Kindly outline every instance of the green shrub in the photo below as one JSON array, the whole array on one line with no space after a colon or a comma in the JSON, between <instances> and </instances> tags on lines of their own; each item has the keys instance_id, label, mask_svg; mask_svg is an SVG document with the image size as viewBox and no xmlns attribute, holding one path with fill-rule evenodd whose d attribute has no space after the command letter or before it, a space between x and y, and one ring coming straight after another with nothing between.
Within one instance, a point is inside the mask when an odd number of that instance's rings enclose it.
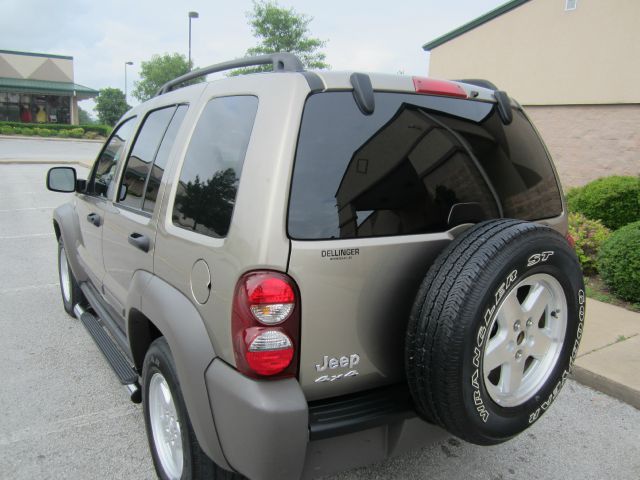
<instances>
[{"instance_id":1,"label":"green shrub","mask_svg":"<svg viewBox=\"0 0 640 480\"><path fill-rule=\"evenodd\" d=\"M569 232L575 241L575 249L585 275L592 275L597 273L597 257L600 249L603 243L611 234L610 230L603 226L601 222L597 220L591 220L579 213L569 213Z\"/></svg>"},{"instance_id":2,"label":"green shrub","mask_svg":"<svg viewBox=\"0 0 640 480\"><path fill-rule=\"evenodd\" d=\"M82 138L85 132L84 129L80 128L76 128L69 130L69 136L73 138Z\"/></svg>"},{"instance_id":3,"label":"green shrub","mask_svg":"<svg viewBox=\"0 0 640 480\"><path fill-rule=\"evenodd\" d=\"M15 132L13 127L2 125L4 126L0 126L0 134L9 135L11 135L15 133Z\"/></svg>"},{"instance_id":4,"label":"green shrub","mask_svg":"<svg viewBox=\"0 0 640 480\"><path fill-rule=\"evenodd\" d=\"M107 137L111 133L112 127L105 125L79 125L81 126L64 124L37 124L38 127L46 128L52 130L58 131L67 130L72 130L81 127L87 132L92 131L103 137ZM0 122L0 128L4 126L22 128L26 125L36 125L34 124L26 124L19 122Z\"/></svg>"},{"instance_id":5,"label":"green shrub","mask_svg":"<svg viewBox=\"0 0 640 480\"><path fill-rule=\"evenodd\" d=\"M84 134L83 138L90 139L94 139L99 136L98 135L96 132L90 131Z\"/></svg>"},{"instance_id":6,"label":"green shrub","mask_svg":"<svg viewBox=\"0 0 640 480\"><path fill-rule=\"evenodd\" d=\"M606 227L615 230L629 223L640 220L640 177L611 176L598 179L582 187L572 189L566 194L570 211L582 213L587 217L594 220L601 220Z\"/></svg>"},{"instance_id":7,"label":"green shrub","mask_svg":"<svg viewBox=\"0 0 640 480\"><path fill-rule=\"evenodd\" d=\"M633 302L640 302L640 220L625 226L613 233L603 244L598 257L598 269L603 280L616 295L625 300Z\"/></svg>"},{"instance_id":8,"label":"green shrub","mask_svg":"<svg viewBox=\"0 0 640 480\"><path fill-rule=\"evenodd\" d=\"M31 136L35 134L34 129L30 128L16 128L16 133L18 133L22 135Z\"/></svg>"},{"instance_id":9,"label":"green shrub","mask_svg":"<svg viewBox=\"0 0 640 480\"><path fill-rule=\"evenodd\" d=\"M63 138L69 138L70 134L70 130L60 130L57 132L57 136Z\"/></svg>"}]
</instances>

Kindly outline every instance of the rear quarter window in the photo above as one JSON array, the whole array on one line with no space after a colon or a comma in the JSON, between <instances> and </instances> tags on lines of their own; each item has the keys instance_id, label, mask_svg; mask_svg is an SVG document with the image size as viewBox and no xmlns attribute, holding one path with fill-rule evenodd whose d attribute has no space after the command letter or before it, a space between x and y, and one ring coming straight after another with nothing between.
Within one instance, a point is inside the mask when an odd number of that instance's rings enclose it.
<instances>
[{"instance_id":1,"label":"rear quarter window","mask_svg":"<svg viewBox=\"0 0 640 480\"><path fill-rule=\"evenodd\" d=\"M350 92L326 92L313 95L307 99L301 125L290 196L288 230L290 237L297 239L328 239L415 234L445 231L452 227L452 218L481 220L503 216L532 220L556 216L562 212L561 200L555 176L545 149L530 123L521 111L514 109L514 121L506 127L501 121L493 103L421 95L375 92L375 112L367 117L359 111Z\"/></svg>"},{"instance_id":2,"label":"rear quarter window","mask_svg":"<svg viewBox=\"0 0 640 480\"><path fill-rule=\"evenodd\" d=\"M258 99L254 96L232 96L212 99L205 107L199 119L189 144L180 175L172 213L173 223L178 226L208 236L220 238L226 236L230 226L238 185L258 106Z\"/></svg>"}]
</instances>

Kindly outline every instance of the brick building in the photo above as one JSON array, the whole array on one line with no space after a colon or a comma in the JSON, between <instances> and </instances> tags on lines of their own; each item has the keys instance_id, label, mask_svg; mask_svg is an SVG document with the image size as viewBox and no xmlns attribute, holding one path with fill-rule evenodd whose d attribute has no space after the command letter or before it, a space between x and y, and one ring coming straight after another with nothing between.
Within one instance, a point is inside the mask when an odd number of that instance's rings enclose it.
<instances>
[{"instance_id":1,"label":"brick building","mask_svg":"<svg viewBox=\"0 0 640 480\"><path fill-rule=\"evenodd\" d=\"M599 177L613 174L640 175L640 77L640 29L635 25L640 17L640 2L636 0L514 0L424 45L424 50L430 52L430 75L437 78L487 78L522 103L542 134L553 156L565 187L579 185Z\"/></svg>"}]
</instances>

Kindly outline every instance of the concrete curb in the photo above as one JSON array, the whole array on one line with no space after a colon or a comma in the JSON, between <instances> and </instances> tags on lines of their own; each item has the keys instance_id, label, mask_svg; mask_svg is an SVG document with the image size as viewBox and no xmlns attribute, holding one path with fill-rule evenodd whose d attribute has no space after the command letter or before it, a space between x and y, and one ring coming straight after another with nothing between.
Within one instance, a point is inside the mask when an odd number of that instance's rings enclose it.
<instances>
[{"instance_id":1,"label":"concrete curb","mask_svg":"<svg viewBox=\"0 0 640 480\"><path fill-rule=\"evenodd\" d=\"M625 385L581 367L574 365L573 370L571 375L577 382L613 397L634 407L640 410L640 391Z\"/></svg>"},{"instance_id":2,"label":"concrete curb","mask_svg":"<svg viewBox=\"0 0 640 480\"><path fill-rule=\"evenodd\" d=\"M8 159L0 158L0 165L3 164L39 165L76 165L88 168L91 168L93 161L69 160L55 160L37 159L33 160L27 159Z\"/></svg>"},{"instance_id":3,"label":"concrete curb","mask_svg":"<svg viewBox=\"0 0 640 480\"><path fill-rule=\"evenodd\" d=\"M104 143L105 139L80 139L70 138L48 137L31 136L9 135L0 135L0 139L7 138L5 139L22 140L31 140L54 141L66 142L87 143Z\"/></svg>"}]
</instances>

